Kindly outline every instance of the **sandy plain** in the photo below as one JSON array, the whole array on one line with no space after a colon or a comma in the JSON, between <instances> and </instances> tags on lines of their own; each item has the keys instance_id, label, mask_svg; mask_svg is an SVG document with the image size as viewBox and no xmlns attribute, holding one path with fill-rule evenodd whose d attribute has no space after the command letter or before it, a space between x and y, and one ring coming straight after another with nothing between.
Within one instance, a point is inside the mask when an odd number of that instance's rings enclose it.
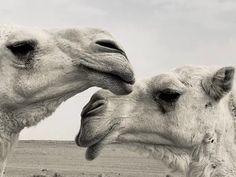
<instances>
[{"instance_id":1,"label":"sandy plain","mask_svg":"<svg viewBox=\"0 0 236 177\"><path fill-rule=\"evenodd\" d=\"M145 155L141 155L137 153L120 146L108 146L96 160L92 161L87 161L85 158L85 148L79 148L74 142L66 141L20 141L14 151L9 157L6 173L6 177L166 177L170 170L165 167L160 161L149 158Z\"/></svg>"}]
</instances>

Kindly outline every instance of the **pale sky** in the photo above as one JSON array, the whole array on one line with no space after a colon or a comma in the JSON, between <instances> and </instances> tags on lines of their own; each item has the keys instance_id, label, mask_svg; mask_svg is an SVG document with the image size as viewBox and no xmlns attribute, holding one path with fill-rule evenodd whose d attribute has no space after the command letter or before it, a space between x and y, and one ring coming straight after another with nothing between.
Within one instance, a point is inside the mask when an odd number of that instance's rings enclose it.
<instances>
[{"instance_id":1,"label":"pale sky","mask_svg":"<svg viewBox=\"0 0 236 177\"><path fill-rule=\"evenodd\" d=\"M105 29L112 33L115 37L123 46L133 66L137 79L155 75L161 72L169 70L179 66L188 64L199 65L231 65L236 66L236 0L128 0L25 0L0 0L0 23L14 23L23 26L28 26L49 28L62 27L97 27ZM91 89L81 93L62 104L52 116L41 122L35 127L24 129L19 139L73 140L79 130L80 124L80 113L82 108L96 89Z\"/></svg>"}]
</instances>

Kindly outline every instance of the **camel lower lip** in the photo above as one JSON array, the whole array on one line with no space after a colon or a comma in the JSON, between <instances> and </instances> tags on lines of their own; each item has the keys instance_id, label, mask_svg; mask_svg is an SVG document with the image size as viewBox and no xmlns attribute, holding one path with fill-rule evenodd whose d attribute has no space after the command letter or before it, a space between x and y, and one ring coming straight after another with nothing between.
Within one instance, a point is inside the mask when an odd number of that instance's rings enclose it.
<instances>
[{"instance_id":1,"label":"camel lower lip","mask_svg":"<svg viewBox=\"0 0 236 177\"><path fill-rule=\"evenodd\" d=\"M109 90L115 94L120 95L125 95L131 93L133 89L133 85L135 81L134 77L130 80L126 80L128 79L119 76L113 73L108 72L104 72L93 68L82 65L79 67L81 67L87 72L91 74L88 76L88 80L90 76L91 77L93 78L90 80L93 80L93 84L98 87L100 87L104 89L108 89ZM98 79L94 79L93 77L95 77ZM92 74L90 73L94 73ZM132 74L131 72L130 74Z\"/></svg>"},{"instance_id":2,"label":"camel lower lip","mask_svg":"<svg viewBox=\"0 0 236 177\"><path fill-rule=\"evenodd\" d=\"M98 142L100 143L97 143L87 148L86 153L85 155L87 160L91 160L90 161L95 159L99 154L103 147L102 143Z\"/></svg>"},{"instance_id":3,"label":"camel lower lip","mask_svg":"<svg viewBox=\"0 0 236 177\"><path fill-rule=\"evenodd\" d=\"M130 79L129 77L129 79L118 75L119 74L115 74L110 72L101 71L93 67L85 65L83 65L81 66L87 70L91 70L90 71L106 75L108 75L114 79L115 80L119 80L125 83L125 84L132 85L135 83L135 78Z\"/></svg>"}]
</instances>

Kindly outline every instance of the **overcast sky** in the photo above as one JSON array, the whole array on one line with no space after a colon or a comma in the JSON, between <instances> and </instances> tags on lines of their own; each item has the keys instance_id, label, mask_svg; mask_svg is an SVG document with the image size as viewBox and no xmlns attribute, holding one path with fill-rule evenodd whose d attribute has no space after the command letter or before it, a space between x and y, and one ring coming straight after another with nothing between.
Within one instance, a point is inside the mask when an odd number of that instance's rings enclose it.
<instances>
[{"instance_id":1,"label":"overcast sky","mask_svg":"<svg viewBox=\"0 0 236 177\"><path fill-rule=\"evenodd\" d=\"M128 0L42 0L0 0L0 23L15 23L19 25L49 28L61 27L60 28L77 26L82 27L86 26L103 28L111 32L123 46L133 66L137 78L142 78L154 75L182 65L190 64L199 65L236 65L236 0ZM53 115L40 123L35 127L25 129L21 134L21 139L43 139L66 140L73 140L79 130L80 122L80 113L83 106L88 100L90 96L96 89L90 89L63 103Z\"/></svg>"}]
</instances>

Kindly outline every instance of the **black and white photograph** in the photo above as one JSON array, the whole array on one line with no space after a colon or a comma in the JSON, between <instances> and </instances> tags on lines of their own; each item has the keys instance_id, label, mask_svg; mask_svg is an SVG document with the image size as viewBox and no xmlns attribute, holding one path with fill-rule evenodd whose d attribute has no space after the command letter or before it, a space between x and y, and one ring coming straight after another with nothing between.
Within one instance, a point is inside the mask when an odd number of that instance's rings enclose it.
<instances>
[{"instance_id":1,"label":"black and white photograph","mask_svg":"<svg viewBox=\"0 0 236 177\"><path fill-rule=\"evenodd\" d=\"M235 77L236 57L236 0L85 0L0 0L0 177L236 177L236 81Z\"/></svg>"}]
</instances>

